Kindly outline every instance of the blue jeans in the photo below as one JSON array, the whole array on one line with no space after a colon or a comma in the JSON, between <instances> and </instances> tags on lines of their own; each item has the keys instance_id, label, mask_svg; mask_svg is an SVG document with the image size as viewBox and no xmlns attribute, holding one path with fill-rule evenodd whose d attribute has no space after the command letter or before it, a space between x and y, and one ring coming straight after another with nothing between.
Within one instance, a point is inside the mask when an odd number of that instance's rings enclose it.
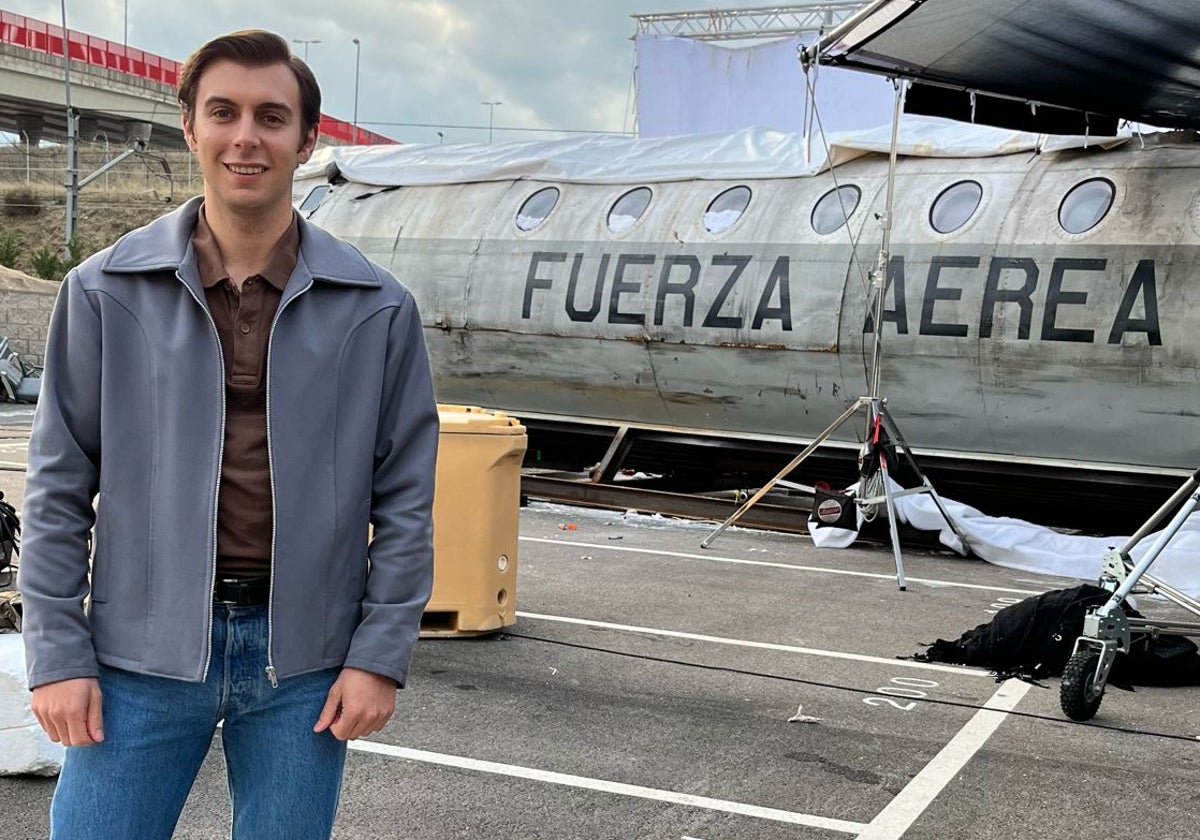
<instances>
[{"instance_id":1,"label":"blue jeans","mask_svg":"<svg viewBox=\"0 0 1200 840\"><path fill-rule=\"evenodd\" d=\"M323 840L330 835L339 797L346 746L327 731L317 734L312 731L338 668L280 680L276 689L267 680L267 608L215 606L212 657L205 683L192 683L102 667L100 681L105 741L93 746L68 748L51 809L51 840L168 840L220 722L233 814L233 840Z\"/></svg>"}]
</instances>

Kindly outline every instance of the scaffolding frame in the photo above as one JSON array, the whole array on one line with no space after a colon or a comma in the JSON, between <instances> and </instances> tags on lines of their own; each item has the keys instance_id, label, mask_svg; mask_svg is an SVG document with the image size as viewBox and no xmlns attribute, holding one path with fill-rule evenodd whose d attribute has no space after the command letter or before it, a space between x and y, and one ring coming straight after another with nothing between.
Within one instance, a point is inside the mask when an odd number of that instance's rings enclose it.
<instances>
[{"instance_id":1,"label":"scaffolding frame","mask_svg":"<svg viewBox=\"0 0 1200 840\"><path fill-rule=\"evenodd\" d=\"M810 3L730 9L718 9L665 13L656 13L632 15L637 24L634 38L642 36L673 36L705 41L723 41L794 36L825 31L849 18L864 5L863 0L818 0Z\"/></svg>"}]
</instances>

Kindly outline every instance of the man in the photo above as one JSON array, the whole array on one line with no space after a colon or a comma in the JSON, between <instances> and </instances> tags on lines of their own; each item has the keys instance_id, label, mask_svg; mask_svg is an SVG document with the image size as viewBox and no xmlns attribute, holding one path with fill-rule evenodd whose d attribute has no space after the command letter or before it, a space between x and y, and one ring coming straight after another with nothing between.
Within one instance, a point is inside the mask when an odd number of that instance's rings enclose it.
<instances>
[{"instance_id":1,"label":"man","mask_svg":"<svg viewBox=\"0 0 1200 840\"><path fill-rule=\"evenodd\" d=\"M187 59L178 83L185 135L204 176L204 194L86 261L65 279L50 326L42 391L31 439L20 581L33 711L51 738L69 747L50 814L54 838L168 838L220 721L237 840L328 838L335 814L347 740L377 732L393 713L396 688L403 685L432 578L431 508L438 429L429 368L416 307L407 290L353 248L301 220L290 205L292 173L313 152L321 97L311 72L276 34L247 30L212 40Z\"/></svg>"}]
</instances>

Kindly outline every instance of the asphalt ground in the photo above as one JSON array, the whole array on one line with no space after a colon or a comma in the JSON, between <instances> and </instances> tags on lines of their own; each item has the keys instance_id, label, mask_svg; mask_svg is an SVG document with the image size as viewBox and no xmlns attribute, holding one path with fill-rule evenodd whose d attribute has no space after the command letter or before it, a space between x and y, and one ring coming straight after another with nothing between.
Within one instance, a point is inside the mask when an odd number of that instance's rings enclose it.
<instances>
[{"instance_id":1,"label":"asphalt ground","mask_svg":"<svg viewBox=\"0 0 1200 840\"><path fill-rule=\"evenodd\" d=\"M805 537L730 529L705 550L698 547L713 525L533 503L521 512L517 624L491 637L422 640L393 721L379 734L351 746L335 838L668 838L672 840L781 840L785 838L1131 838L1200 839L1200 730L1195 689L1109 689L1093 724L1070 723L1060 712L1056 679L1040 687L1017 681L1000 684L981 670L897 660L939 637L954 638L1017 599L1072 583L936 553L905 550L908 591L898 591L890 550L819 550ZM228 835L229 812L220 744L216 740L181 818L176 838L220 838ZM0 778L4 837L45 838L54 779ZM0 488L19 497L20 434L0 432ZM1154 604L1142 604L1150 616L1174 614Z\"/></svg>"}]
</instances>

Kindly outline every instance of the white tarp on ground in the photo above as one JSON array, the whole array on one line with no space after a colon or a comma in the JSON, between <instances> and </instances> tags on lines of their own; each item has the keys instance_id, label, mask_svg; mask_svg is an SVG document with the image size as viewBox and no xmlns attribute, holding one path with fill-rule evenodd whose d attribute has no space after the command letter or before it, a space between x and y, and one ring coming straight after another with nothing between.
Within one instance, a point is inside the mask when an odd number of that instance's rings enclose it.
<instances>
[{"instance_id":1,"label":"white tarp on ground","mask_svg":"<svg viewBox=\"0 0 1200 840\"><path fill-rule=\"evenodd\" d=\"M27 680L22 636L17 633L0 634L0 775L32 774L41 775L54 775L59 772L65 752L63 747L50 741L32 714Z\"/></svg>"},{"instance_id":2,"label":"white tarp on ground","mask_svg":"<svg viewBox=\"0 0 1200 840\"><path fill-rule=\"evenodd\" d=\"M635 80L638 132L642 138L734 131L753 126L803 134L813 121L808 104L808 84L797 54L803 39L795 37L735 48L674 36L639 36L635 42L636 65ZM810 80L826 134L873 127L891 120L895 92L889 80L870 74L823 66L815 69Z\"/></svg>"},{"instance_id":3,"label":"white tarp on ground","mask_svg":"<svg viewBox=\"0 0 1200 840\"><path fill-rule=\"evenodd\" d=\"M1023 571L1093 581L1099 578L1104 554L1128 541L1128 536L1093 537L1060 533L1049 528L1013 518L989 516L970 506L942 497L948 513L965 536L974 554L987 562ZM1149 572L1152 576L1194 598L1200 598L1200 512L1191 516L1154 562ZM937 531L943 545L954 548L958 540L949 529L929 494L922 493L896 498L898 519L922 530ZM818 547L841 548L850 545L856 535L843 529L815 528L810 530ZM1130 554L1136 562L1154 543L1157 532L1144 538ZM893 482L893 490L902 489Z\"/></svg>"},{"instance_id":4,"label":"white tarp on ground","mask_svg":"<svg viewBox=\"0 0 1200 840\"><path fill-rule=\"evenodd\" d=\"M296 171L296 181L324 181L337 172L348 181L377 186L416 186L519 179L541 181L589 183L646 183L700 179L711 180L798 177L818 174L826 169L823 148L817 140L810 157L801 134L754 128L728 133L652 138L628 138L600 135L561 140L492 144L323 147L315 152L310 160ZM1121 143L1128 138L1048 137L1022 132L976 126L938 118L903 117L898 146L900 155L927 157L983 157L1025 152ZM885 153L890 149L891 124L829 137L831 162L836 166L868 153ZM308 185L297 184L296 192L303 193Z\"/></svg>"}]
</instances>

